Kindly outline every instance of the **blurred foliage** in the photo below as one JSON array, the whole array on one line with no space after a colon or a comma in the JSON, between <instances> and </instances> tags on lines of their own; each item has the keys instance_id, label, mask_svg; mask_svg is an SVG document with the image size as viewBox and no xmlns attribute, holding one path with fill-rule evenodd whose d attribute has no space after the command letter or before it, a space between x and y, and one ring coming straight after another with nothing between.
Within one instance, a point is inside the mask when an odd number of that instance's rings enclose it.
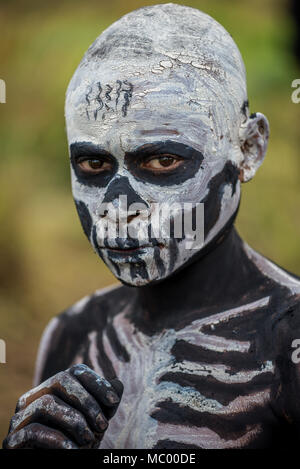
<instances>
[{"instance_id":1,"label":"blurred foliage","mask_svg":"<svg viewBox=\"0 0 300 469\"><path fill-rule=\"evenodd\" d=\"M82 233L71 196L64 121L64 95L68 82L86 49L105 27L127 12L144 5L160 2L129 0L94 1L56 0L39 2L30 0L1 0L0 5L0 77L7 83L7 104L0 104L0 139L1 143L0 176L1 191L0 210L1 229L0 236L1 263L0 268L0 337L7 342L7 364L0 366L0 440L4 437L18 397L31 387L34 362L41 333L50 318L86 294L116 281L107 269L92 251ZM298 245L300 232L299 131L300 106L291 102L291 81L300 77L300 72L292 56L293 25L289 14L287 1L281 0L248 1L228 0L197 0L181 3L196 7L213 16L230 32L241 50L247 69L249 99L251 111L261 111L269 117L271 128L271 138L267 158L254 180L243 187L243 197L237 225L240 232L249 244L287 269L300 274L300 250Z\"/></svg>"}]
</instances>

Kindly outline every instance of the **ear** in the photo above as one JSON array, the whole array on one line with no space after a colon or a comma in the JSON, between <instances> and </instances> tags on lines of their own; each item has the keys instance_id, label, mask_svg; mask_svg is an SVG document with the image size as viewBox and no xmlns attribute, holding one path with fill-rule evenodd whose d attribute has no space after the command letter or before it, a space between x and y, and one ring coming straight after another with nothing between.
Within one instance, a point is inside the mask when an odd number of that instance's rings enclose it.
<instances>
[{"instance_id":1,"label":"ear","mask_svg":"<svg viewBox=\"0 0 300 469\"><path fill-rule=\"evenodd\" d=\"M262 113L256 113L248 117L246 121L242 123L239 133L241 151L244 158L239 166L240 170L240 174L239 178L242 182L246 182L252 179L260 165L262 164L266 153L269 135L269 124L267 119Z\"/></svg>"}]
</instances>

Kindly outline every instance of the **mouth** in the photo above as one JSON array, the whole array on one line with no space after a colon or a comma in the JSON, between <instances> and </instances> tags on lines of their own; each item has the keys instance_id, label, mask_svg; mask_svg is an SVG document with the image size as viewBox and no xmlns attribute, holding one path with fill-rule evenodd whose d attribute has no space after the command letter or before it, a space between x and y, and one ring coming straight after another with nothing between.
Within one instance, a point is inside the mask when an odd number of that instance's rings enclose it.
<instances>
[{"instance_id":1,"label":"mouth","mask_svg":"<svg viewBox=\"0 0 300 469\"><path fill-rule=\"evenodd\" d=\"M153 249L157 248L162 249L163 245L159 243L151 244L147 244L139 246L135 245L129 246L125 244L121 246L115 247L111 247L107 245L105 246L101 246L100 249L113 261L120 264L125 263L138 263L144 261L143 257L146 256L146 257L153 256Z\"/></svg>"},{"instance_id":2,"label":"mouth","mask_svg":"<svg viewBox=\"0 0 300 469\"><path fill-rule=\"evenodd\" d=\"M157 247L161 250L165 245L154 239L147 242L140 244L137 240L129 239L125 239L119 238L113 241L116 241L117 246L110 246L109 242L101 243L98 247L102 250L106 250L112 252L128 254L133 253L149 248L153 248Z\"/></svg>"},{"instance_id":3,"label":"mouth","mask_svg":"<svg viewBox=\"0 0 300 469\"><path fill-rule=\"evenodd\" d=\"M104 247L100 249L105 251L106 255L113 261L120 264L127 263L138 263L143 261L142 256L149 253L149 251L155 247L147 245L149 246L143 246L131 248L116 248Z\"/></svg>"},{"instance_id":4,"label":"mouth","mask_svg":"<svg viewBox=\"0 0 300 469\"><path fill-rule=\"evenodd\" d=\"M127 254L134 253L138 251L140 251L146 248L153 247L151 246L138 246L140 247L128 248L118 248L104 247L101 249L105 249L108 251L115 252L121 254Z\"/></svg>"}]
</instances>

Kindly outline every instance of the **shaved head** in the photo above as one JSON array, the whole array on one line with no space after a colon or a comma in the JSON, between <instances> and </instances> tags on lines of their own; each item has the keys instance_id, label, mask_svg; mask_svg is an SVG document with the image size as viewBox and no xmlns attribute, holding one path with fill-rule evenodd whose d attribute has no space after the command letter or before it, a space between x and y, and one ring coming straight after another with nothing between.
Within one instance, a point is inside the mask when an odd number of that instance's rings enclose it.
<instances>
[{"instance_id":1,"label":"shaved head","mask_svg":"<svg viewBox=\"0 0 300 469\"><path fill-rule=\"evenodd\" d=\"M163 105L170 112L182 115L191 115L205 118L207 126L211 127L221 135L225 124L227 132L231 138L237 138L239 125L245 114L247 106L247 96L245 70L239 50L228 32L212 18L198 10L188 7L172 4L164 4L143 8L127 14L108 28L98 37L85 54L68 87L66 113L70 138L72 138L71 124L75 117L82 116L82 125L87 126L86 117L88 112L90 119L99 121L99 127L108 125L124 115L146 117ZM91 102L98 92L97 83L98 81L113 88L109 94L108 108L96 101ZM121 78L134 88L129 97L127 105L119 101L115 107L118 92L129 87L117 85Z\"/></svg>"},{"instance_id":2,"label":"shaved head","mask_svg":"<svg viewBox=\"0 0 300 469\"><path fill-rule=\"evenodd\" d=\"M240 197L240 182L251 179L264 157L268 135L268 122L262 114L249 115L244 64L238 49L228 32L216 21L204 13L192 8L173 4L162 4L139 9L126 15L106 29L89 48L75 72L67 91L65 111L72 169L72 184L75 201L85 232L95 249L119 279L130 285L141 285L167 277L195 256L195 252L186 249L180 240L157 239L131 258L111 252L109 248L133 246L131 242L117 239L104 242L99 233L103 219L99 207L103 201L117 205L118 195L125 195L134 203L143 203L150 214L154 203L170 203L183 204L187 202L204 204L204 243L201 249L218 238L228 223L232 222L238 209ZM91 170L91 158L99 161L98 170ZM147 166L152 157L154 163Z\"/></svg>"}]
</instances>

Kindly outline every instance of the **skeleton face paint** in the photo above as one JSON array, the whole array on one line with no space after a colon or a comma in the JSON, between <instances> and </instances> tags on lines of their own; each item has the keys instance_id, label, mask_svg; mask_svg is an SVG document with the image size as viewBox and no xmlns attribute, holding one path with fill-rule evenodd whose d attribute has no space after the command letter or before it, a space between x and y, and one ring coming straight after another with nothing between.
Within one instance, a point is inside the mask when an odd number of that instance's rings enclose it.
<instances>
[{"instance_id":1,"label":"skeleton face paint","mask_svg":"<svg viewBox=\"0 0 300 469\"><path fill-rule=\"evenodd\" d=\"M213 19L197 10L179 5L165 4L143 8L126 15L102 33L88 50L70 82L67 92L65 113L70 150L73 194L84 231L94 248L118 279L127 284L137 286L164 279L181 267L219 235L237 211L240 197L239 165L244 160L240 139L240 127L249 119L244 68L238 49L229 34ZM204 243L196 250L186 248L186 235L176 239L171 227L171 236L152 236L150 232L151 222L148 223L148 237L136 239L127 235L110 238L103 235L105 227L120 220L111 220L110 210L103 210L103 204L111 204L110 208L119 209L126 219L129 227L144 216L154 215L158 204L167 203L181 208L186 204L204 203ZM127 197L127 206L131 206L131 212L126 212L120 201L119 195ZM161 222L172 227L172 213Z\"/></svg>"}]
</instances>

